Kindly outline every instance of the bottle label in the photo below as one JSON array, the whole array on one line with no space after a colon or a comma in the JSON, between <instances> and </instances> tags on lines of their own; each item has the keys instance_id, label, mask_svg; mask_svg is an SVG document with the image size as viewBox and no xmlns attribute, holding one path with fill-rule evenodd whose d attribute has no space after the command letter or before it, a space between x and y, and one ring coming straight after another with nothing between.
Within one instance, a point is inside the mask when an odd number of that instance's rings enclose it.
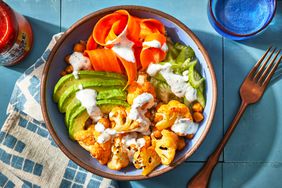
<instances>
[{"instance_id":1,"label":"bottle label","mask_svg":"<svg viewBox=\"0 0 282 188\"><path fill-rule=\"evenodd\" d=\"M27 37L26 33L22 32L20 32L17 39L16 43L7 51L2 53L0 53L0 64L5 65L11 65L27 52L30 48L30 45L29 47L27 41Z\"/></svg>"}]
</instances>

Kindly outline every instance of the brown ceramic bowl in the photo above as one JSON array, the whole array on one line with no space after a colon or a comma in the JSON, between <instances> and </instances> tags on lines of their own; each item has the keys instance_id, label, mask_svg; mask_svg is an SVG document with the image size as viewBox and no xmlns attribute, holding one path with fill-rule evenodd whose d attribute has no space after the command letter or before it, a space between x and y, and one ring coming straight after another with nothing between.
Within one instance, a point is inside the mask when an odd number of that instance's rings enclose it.
<instances>
[{"instance_id":1,"label":"brown ceramic bowl","mask_svg":"<svg viewBox=\"0 0 282 188\"><path fill-rule=\"evenodd\" d=\"M67 30L54 47L50 54L44 69L41 86L41 104L44 117L48 129L54 140L61 150L73 161L83 168L95 174L109 178L120 180L138 180L150 178L167 172L183 162L195 152L203 141L210 128L215 111L217 95L217 89L215 76L211 61L207 52L200 41L190 29L182 23L173 17L160 11L145 7L137 6L118 6L104 9L97 11L83 18L77 22ZM159 165L152 173L147 176L141 176L141 170L134 169L133 165L119 171L115 171L111 170L105 166L100 164L86 151L75 142L69 139L67 129L64 123L64 115L58 111L57 104L53 102L52 97L54 87L60 76L60 72L65 68L64 57L68 54L72 53L72 46L80 40L86 40L92 31L94 25L100 18L119 9L126 9L130 14L144 18L152 18L160 20L166 27L167 33L175 42L179 42L191 46L195 52L196 56L199 61L201 72L206 79L206 92L205 94L207 103L204 112L205 117L193 139L187 143L185 148L181 151L177 153L173 162L170 166Z\"/></svg>"}]
</instances>

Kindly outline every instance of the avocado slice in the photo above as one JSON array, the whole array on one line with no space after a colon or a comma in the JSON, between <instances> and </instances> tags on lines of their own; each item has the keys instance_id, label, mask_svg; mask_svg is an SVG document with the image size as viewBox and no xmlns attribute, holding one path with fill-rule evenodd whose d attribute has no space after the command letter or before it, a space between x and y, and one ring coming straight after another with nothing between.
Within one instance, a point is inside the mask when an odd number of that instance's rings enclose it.
<instances>
[{"instance_id":1,"label":"avocado slice","mask_svg":"<svg viewBox=\"0 0 282 188\"><path fill-rule=\"evenodd\" d=\"M98 94L96 98L98 100L113 99L122 100L126 100L126 96L127 92L122 89L109 89L105 90L98 92Z\"/></svg>"},{"instance_id":2,"label":"avocado slice","mask_svg":"<svg viewBox=\"0 0 282 188\"><path fill-rule=\"evenodd\" d=\"M102 112L103 113L110 113L110 112L114 107L118 106L129 107L129 105L126 101L118 100L111 100L107 99L109 100L99 100L97 101L97 105L100 109Z\"/></svg>"},{"instance_id":3,"label":"avocado slice","mask_svg":"<svg viewBox=\"0 0 282 188\"><path fill-rule=\"evenodd\" d=\"M65 119L65 123L67 127L69 127L70 121L71 116L77 111L77 109L81 107L81 103L78 99L74 98L71 102L66 109Z\"/></svg>"},{"instance_id":4,"label":"avocado slice","mask_svg":"<svg viewBox=\"0 0 282 188\"><path fill-rule=\"evenodd\" d=\"M54 101L57 102L58 102L59 98L62 94L64 91L64 90L68 88L74 84L78 84L83 80L96 80L96 78L98 83L99 81L102 86L104 82L102 81L107 80L120 80L120 82L124 83L124 87L126 83L127 82L125 76L121 74L113 73L109 72L89 71L85 70L83 71L79 71L79 73L80 79L75 79L73 75L71 74L66 75L61 78L57 83L55 86L53 96Z\"/></svg>"},{"instance_id":5,"label":"avocado slice","mask_svg":"<svg viewBox=\"0 0 282 188\"><path fill-rule=\"evenodd\" d=\"M122 80L100 80L99 82L95 82L97 81L96 78L94 82L94 80L80 80L80 84L77 83L70 86L63 92L59 98L58 105L60 112L64 113L66 110L65 108L67 107L73 97L75 97L75 93L80 90L79 85L81 84L83 88L91 88L97 91L98 92L105 90L111 89L122 88L125 86ZM103 82L103 85L100 84Z\"/></svg>"},{"instance_id":6,"label":"avocado slice","mask_svg":"<svg viewBox=\"0 0 282 188\"><path fill-rule=\"evenodd\" d=\"M98 100L97 102L97 106L99 107L103 114L104 113L109 113L114 107L119 106L128 107L129 105L126 101L118 100ZM76 99L74 99L69 105L66 111L65 122L67 127L69 126L71 118L72 119L75 115L76 117L76 112L82 107L80 101Z\"/></svg>"},{"instance_id":7,"label":"avocado slice","mask_svg":"<svg viewBox=\"0 0 282 188\"><path fill-rule=\"evenodd\" d=\"M80 131L84 129L85 122L86 122L89 117L89 116L85 108L86 107L81 106L80 102L78 103L75 102L71 104L72 108L73 109L69 108L67 112L68 116L67 125L69 132L69 134L70 138L74 140L74 137L75 133ZM104 113L109 113L112 109L113 107L117 106L121 106L128 107L129 105L127 102L119 100L99 100L101 101L97 101L97 105L101 110Z\"/></svg>"},{"instance_id":8,"label":"avocado slice","mask_svg":"<svg viewBox=\"0 0 282 188\"><path fill-rule=\"evenodd\" d=\"M86 121L89 117L89 116L85 108L81 106L80 106L71 117L68 129L69 131L69 135L72 140L74 140L74 134L78 132L84 130L84 126Z\"/></svg>"},{"instance_id":9,"label":"avocado slice","mask_svg":"<svg viewBox=\"0 0 282 188\"><path fill-rule=\"evenodd\" d=\"M105 91L104 88L98 88L99 91L96 99L99 100L111 99L120 100L126 100L126 92L121 89L113 89L105 88ZM66 112L73 100L76 100L76 92L74 92L68 97L63 99L65 100L60 103L59 104L59 108L60 112ZM89 89L93 89L97 91L97 88L93 87L95 88L91 88Z\"/></svg>"}]
</instances>

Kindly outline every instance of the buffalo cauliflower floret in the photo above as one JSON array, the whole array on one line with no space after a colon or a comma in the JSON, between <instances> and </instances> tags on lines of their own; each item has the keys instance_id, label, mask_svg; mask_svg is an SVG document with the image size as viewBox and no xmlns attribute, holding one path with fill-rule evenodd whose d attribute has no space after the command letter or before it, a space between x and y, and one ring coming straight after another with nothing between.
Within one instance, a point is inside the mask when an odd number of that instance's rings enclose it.
<instances>
[{"instance_id":1,"label":"buffalo cauliflower floret","mask_svg":"<svg viewBox=\"0 0 282 188\"><path fill-rule=\"evenodd\" d=\"M142 74L138 76L138 80L130 85L128 89L127 102L131 105L132 105L135 98L139 95L143 93L148 93L152 94L153 97L156 98L156 95L154 87L148 80L147 82L147 74Z\"/></svg>"},{"instance_id":2,"label":"buffalo cauliflower floret","mask_svg":"<svg viewBox=\"0 0 282 188\"><path fill-rule=\"evenodd\" d=\"M110 160L107 164L108 168L109 168L113 170L119 170L128 166L129 162L130 162L128 157L127 152L125 149L122 144L122 136L119 136L114 138L114 142L111 148L112 153L110 159Z\"/></svg>"},{"instance_id":3,"label":"buffalo cauliflower floret","mask_svg":"<svg viewBox=\"0 0 282 188\"><path fill-rule=\"evenodd\" d=\"M133 162L134 165L137 169L142 168L142 175L146 176L147 175L162 162L160 158L153 147L151 146L148 147L143 147L139 150L136 153L135 151Z\"/></svg>"},{"instance_id":4,"label":"buffalo cauliflower floret","mask_svg":"<svg viewBox=\"0 0 282 188\"><path fill-rule=\"evenodd\" d=\"M79 131L79 132L75 134L75 138L81 146L85 149L90 152L91 155L95 158L102 164L106 164L108 161L110 157L111 151L111 141L106 142L102 144L97 143L95 139L95 130L94 125L90 125L87 130Z\"/></svg>"},{"instance_id":5,"label":"buffalo cauliflower floret","mask_svg":"<svg viewBox=\"0 0 282 188\"><path fill-rule=\"evenodd\" d=\"M176 151L176 150L178 147L178 136L174 133L168 130L164 129L161 133L162 134L162 138L158 140L155 140L155 143L152 145L155 145L155 150L161 159L162 164L167 165L168 165L173 161Z\"/></svg>"},{"instance_id":6,"label":"buffalo cauliflower floret","mask_svg":"<svg viewBox=\"0 0 282 188\"><path fill-rule=\"evenodd\" d=\"M129 116L131 108L124 109L126 108L123 107L114 107L110 113L109 118L111 122L111 125L114 130L118 132L132 132L134 131L139 132L145 134L150 131L149 126L151 123L149 119L144 115L145 116L141 118L144 118L144 121L134 120L132 120Z\"/></svg>"},{"instance_id":7,"label":"buffalo cauliflower floret","mask_svg":"<svg viewBox=\"0 0 282 188\"><path fill-rule=\"evenodd\" d=\"M90 151L90 154L95 158L102 164L105 165L109 161L111 153L111 141L108 141L102 144L95 142L95 143L92 147Z\"/></svg>"},{"instance_id":8,"label":"buffalo cauliflower floret","mask_svg":"<svg viewBox=\"0 0 282 188\"><path fill-rule=\"evenodd\" d=\"M129 113L129 109L125 109L124 107L114 107L110 113L109 116L109 120L110 118L112 128L118 132L130 131L132 129L138 126L138 124L132 124L133 121L132 121L127 118L127 114Z\"/></svg>"},{"instance_id":9,"label":"buffalo cauliflower floret","mask_svg":"<svg viewBox=\"0 0 282 188\"><path fill-rule=\"evenodd\" d=\"M175 100L171 100L168 104L163 104L159 106L155 115L154 122L157 124L155 125L158 130L162 130L168 128L172 126L178 117L182 117L190 119L192 119L192 116L188 107L184 104L180 103L180 102Z\"/></svg>"}]
</instances>

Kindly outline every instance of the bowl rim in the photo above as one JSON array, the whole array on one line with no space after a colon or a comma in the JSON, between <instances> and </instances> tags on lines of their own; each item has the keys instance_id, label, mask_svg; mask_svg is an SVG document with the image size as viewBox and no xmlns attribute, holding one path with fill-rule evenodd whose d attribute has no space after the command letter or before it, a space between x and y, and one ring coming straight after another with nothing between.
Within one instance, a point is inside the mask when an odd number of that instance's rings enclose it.
<instances>
[{"instance_id":1,"label":"bowl rim","mask_svg":"<svg viewBox=\"0 0 282 188\"><path fill-rule=\"evenodd\" d=\"M71 160L73 161L81 167L92 173L96 174L100 176L117 180L142 180L154 177L160 175L173 169L177 166L183 162L195 152L201 144L206 136L211 126L214 116L216 107L217 99L217 84L214 70L208 53L200 41L192 31L185 25L177 19L170 15L159 10L143 6L127 5L122 5L118 6L113 6L106 8L101 9L94 12L82 18L73 24L60 38L52 49L46 62L43 70L41 84L40 88L41 102L41 107L43 115L47 128L55 142L63 153ZM119 9L132 10L140 10L145 12L149 12L157 15L169 20L185 31L191 38L198 48L202 54L207 64L207 68L209 69L211 77L212 85L212 90L213 96L211 100L211 109L210 114L206 123L206 126L198 140L193 147L170 166L166 166L166 167L158 171L154 171L147 176L139 175L134 175L126 176L108 173L103 171L99 169L94 168L88 164L83 162L72 153L65 147L56 133L51 123L48 113L46 99L46 86L48 74L51 63L53 59L56 54L57 50L72 31L81 24L96 16L103 14L111 13Z\"/></svg>"},{"instance_id":2,"label":"bowl rim","mask_svg":"<svg viewBox=\"0 0 282 188\"><path fill-rule=\"evenodd\" d=\"M208 5L208 11L211 16L211 18L214 22L215 25L221 30L227 34L232 35L230 36L241 37L248 37L253 36L261 32L262 31L270 24L274 17L276 13L277 5L277 0L273 0L274 9L273 10L272 14L270 18L267 22L265 22L263 26L257 30L253 32L245 34L240 34L233 32L229 30L225 27L219 22L217 20L214 14L214 12L212 8L212 2L215 0L209 0Z\"/></svg>"}]
</instances>

